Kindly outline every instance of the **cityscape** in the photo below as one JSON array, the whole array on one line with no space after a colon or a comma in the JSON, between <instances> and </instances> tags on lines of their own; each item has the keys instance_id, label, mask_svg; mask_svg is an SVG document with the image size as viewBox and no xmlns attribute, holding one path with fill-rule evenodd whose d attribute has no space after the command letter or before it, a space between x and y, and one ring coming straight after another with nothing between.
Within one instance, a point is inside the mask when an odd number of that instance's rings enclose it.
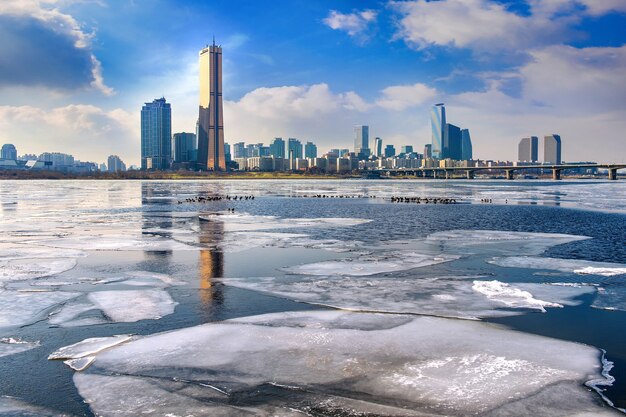
<instances>
[{"instance_id":1,"label":"cityscape","mask_svg":"<svg viewBox=\"0 0 626 417\"><path fill-rule=\"evenodd\" d=\"M0 385L0 416L77 417L269 416L274 417L623 417L626 412L626 117L626 0L275 0L0 0Z\"/></svg>"},{"instance_id":2,"label":"cityscape","mask_svg":"<svg viewBox=\"0 0 626 417\"><path fill-rule=\"evenodd\" d=\"M516 162L473 159L471 131L448 122L444 102L432 106L430 117L432 134L431 143L423 144L423 148L409 144L397 148L385 143L383 138L375 136L370 139L370 125L358 125L353 127L354 148L333 148L318 154L318 146L310 140L305 143L298 139L276 137L270 144L237 142L232 144L224 142L224 133L222 87L222 47L213 43L199 51L199 115L194 132L172 132L172 105L163 97L145 103L141 110L141 166L128 166L116 155L110 155L105 163L78 161L72 155L56 152L45 152L39 155L27 154L18 156L14 144L3 144L0 159L0 169L19 170L53 170L74 174L100 172L116 173L131 170L154 171L218 171L303 172L319 174L343 174L387 169L438 168L503 167L537 165L539 175L541 165L561 165L561 137L557 134L546 135L542 141L542 160L539 159L539 140L537 136L520 139ZM576 174L597 174L597 168L572 168L569 172Z\"/></svg>"}]
</instances>

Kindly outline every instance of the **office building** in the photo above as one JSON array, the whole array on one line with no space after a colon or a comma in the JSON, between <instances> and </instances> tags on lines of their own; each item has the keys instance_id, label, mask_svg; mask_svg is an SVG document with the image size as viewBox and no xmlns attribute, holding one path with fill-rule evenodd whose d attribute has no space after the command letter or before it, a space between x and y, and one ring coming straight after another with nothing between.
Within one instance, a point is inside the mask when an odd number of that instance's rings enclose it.
<instances>
[{"instance_id":1,"label":"office building","mask_svg":"<svg viewBox=\"0 0 626 417\"><path fill-rule=\"evenodd\" d=\"M195 134L191 133L182 132L180 133L175 133L173 136L173 158L175 163L181 163L190 162L194 161L196 154L196 138Z\"/></svg>"},{"instance_id":2,"label":"office building","mask_svg":"<svg viewBox=\"0 0 626 417\"><path fill-rule=\"evenodd\" d=\"M526 162L533 163L539 161L538 154L538 137L534 136L521 139L518 146L518 162Z\"/></svg>"},{"instance_id":3,"label":"office building","mask_svg":"<svg viewBox=\"0 0 626 417\"><path fill-rule=\"evenodd\" d=\"M544 137L544 164L553 164L557 165L561 164L561 140L560 135L556 134L552 134Z\"/></svg>"},{"instance_id":4,"label":"office building","mask_svg":"<svg viewBox=\"0 0 626 417\"><path fill-rule=\"evenodd\" d=\"M446 115L444 103L435 104L431 109L432 148L432 158L442 158L444 134L446 123Z\"/></svg>"},{"instance_id":5,"label":"office building","mask_svg":"<svg viewBox=\"0 0 626 417\"><path fill-rule=\"evenodd\" d=\"M246 152L245 143L243 142L238 142L233 145L233 159L244 158L246 157Z\"/></svg>"},{"instance_id":6,"label":"office building","mask_svg":"<svg viewBox=\"0 0 626 417\"><path fill-rule=\"evenodd\" d=\"M382 144L383 146L382 140L380 137L376 137L375 139L374 154L376 157L382 157L383 155L383 151Z\"/></svg>"},{"instance_id":7,"label":"office building","mask_svg":"<svg viewBox=\"0 0 626 417\"><path fill-rule=\"evenodd\" d=\"M230 162L232 158L231 152L231 148L230 144L226 143L224 143L224 153L226 162Z\"/></svg>"},{"instance_id":8,"label":"office building","mask_svg":"<svg viewBox=\"0 0 626 417\"><path fill-rule=\"evenodd\" d=\"M404 154L413 153L413 146L411 145L403 145L405 146L401 146L401 154Z\"/></svg>"},{"instance_id":9,"label":"office building","mask_svg":"<svg viewBox=\"0 0 626 417\"><path fill-rule=\"evenodd\" d=\"M461 160L467 161L473 159L473 152L471 139L469 129L461 129Z\"/></svg>"},{"instance_id":10,"label":"office building","mask_svg":"<svg viewBox=\"0 0 626 417\"><path fill-rule=\"evenodd\" d=\"M224 136L222 90L222 48L213 41L213 45L208 46L200 51L199 56L199 84L200 90L199 109L198 144L198 165L200 169L212 171L226 170L226 162L224 152Z\"/></svg>"},{"instance_id":11,"label":"office building","mask_svg":"<svg viewBox=\"0 0 626 417\"><path fill-rule=\"evenodd\" d=\"M167 103L165 98L156 99L151 103L145 103L141 111L141 166L143 170L164 170L169 169L171 157L171 105Z\"/></svg>"},{"instance_id":12,"label":"office building","mask_svg":"<svg viewBox=\"0 0 626 417\"><path fill-rule=\"evenodd\" d=\"M369 141L369 127L364 125L358 125L354 127L354 153L358 155L360 159L365 159L370 156Z\"/></svg>"},{"instance_id":13,"label":"office building","mask_svg":"<svg viewBox=\"0 0 626 417\"><path fill-rule=\"evenodd\" d=\"M301 143L298 139L294 138L289 138L288 141L288 159L292 160L292 161L296 159L302 159L303 155L303 148Z\"/></svg>"},{"instance_id":14,"label":"office building","mask_svg":"<svg viewBox=\"0 0 626 417\"><path fill-rule=\"evenodd\" d=\"M317 156L317 146L313 143L309 141L305 144L304 149L305 158L316 158Z\"/></svg>"},{"instance_id":15,"label":"office building","mask_svg":"<svg viewBox=\"0 0 626 417\"><path fill-rule=\"evenodd\" d=\"M107 164L108 168L108 172L113 173L126 171L126 166L122 160L116 155L112 155L108 157Z\"/></svg>"},{"instance_id":16,"label":"office building","mask_svg":"<svg viewBox=\"0 0 626 417\"><path fill-rule=\"evenodd\" d=\"M444 129L443 143L442 150L440 154L440 159L462 160L462 152L461 129L457 126L453 125L447 122Z\"/></svg>"},{"instance_id":17,"label":"office building","mask_svg":"<svg viewBox=\"0 0 626 417\"><path fill-rule=\"evenodd\" d=\"M275 140L270 144L270 155L274 156L274 158L285 158L285 142L282 138L278 137L273 139Z\"/></svg>"},{"instance_id":18,"label":"office building","mask_svg":"<svg viewBox=\"0 0 626 417\"><path fill-rule=\"evenodd\" d=\"M17 160L17 152L15 146L12 144L4 144L1 149L0 154L0 159L11 160Z\"/></svg>"},{"instance_id":19,"label":"office building","mask_svg":"<svg viewBox=\"0 0 626 417\"><path fill-rule=\"evenodd\" d=\"M395 156L395 147L392 145L386 145L385 149L384 150L384 154L385 158L389 158Z\"/></svg>"},{"instance_id":20,"label":"office building","mask_svg":"<svg viewBox=\"0 0 626 417\"><path fill-rule=\"evenodd\" d=\"M57 170L67 170L73 166L75 162L73 155L56 152L44 152L38 156L38 161L48 162L50 167Z\"/></svg>"},{"instance_id":21,"label":"office building","mask_svg":"<svg viewBox=\"0 0 626 417\"><path fill-rule=\"evenodd\" d=\"M425 159L428 158L432 158L432 144L426 144L424 147L423 156Z\"/></svg>"}]
</instances>

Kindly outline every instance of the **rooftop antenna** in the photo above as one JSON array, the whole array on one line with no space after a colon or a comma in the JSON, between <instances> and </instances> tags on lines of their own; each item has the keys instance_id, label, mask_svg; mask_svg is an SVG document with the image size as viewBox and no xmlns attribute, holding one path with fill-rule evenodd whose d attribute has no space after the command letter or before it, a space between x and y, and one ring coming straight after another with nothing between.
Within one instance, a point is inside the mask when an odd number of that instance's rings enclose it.
<instances>
[{"instance_id":1,"label":"rooftop antenna","mask_svg":"<svg viewBox=\"0 0 626 417\"><path fill-rule=\"evenodd\" d=\"M213 34L213 46L215 46L215 37Z\"/></svg>"}]
</instances>

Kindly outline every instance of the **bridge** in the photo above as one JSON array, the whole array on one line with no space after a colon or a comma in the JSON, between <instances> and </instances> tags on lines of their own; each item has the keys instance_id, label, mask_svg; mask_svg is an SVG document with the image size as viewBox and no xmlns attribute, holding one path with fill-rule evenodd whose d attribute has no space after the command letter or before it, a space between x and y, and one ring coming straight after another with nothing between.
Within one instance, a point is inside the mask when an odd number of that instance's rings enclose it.
<instances>
[{"instance_id":1,"label":"bridge","mask_svg":"<svg viewBox=\"0 0 626 417\"><path fill-rule=\"evenodd\" d=\"M552 172L552 180L561 180L561 173L563 170L584 168L602 168L608 170L608 180L617 180L617 170L626 168L626 164L562 164L560 165L536 165L502 166L460 167L432 167L408 168L386 169L376 169L372 171L382 175L392 176L393 175L411 175L420 176L424 178L439 178L450 179L455 174L461 173L468 179L473 179L477 171L504 171L506 180L514 180L514 172L533 170L548 170Z\"/></svg>"}]
</instances>

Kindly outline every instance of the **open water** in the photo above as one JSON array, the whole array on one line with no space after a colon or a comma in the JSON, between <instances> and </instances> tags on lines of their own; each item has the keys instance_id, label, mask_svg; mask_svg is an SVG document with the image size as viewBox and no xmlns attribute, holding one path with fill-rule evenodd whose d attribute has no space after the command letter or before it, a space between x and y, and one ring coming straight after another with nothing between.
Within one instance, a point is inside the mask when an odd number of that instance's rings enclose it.
<instances>
[{"instance_id":1,"label":"open water","mask_svg":"<svg viewBox=\"0 0 626 417\"><path fill-rule=\"evenodd\" d=\"M626 406L626 184L618 181L540 181L326 180L232 181L3 181L0 190L0 415L48 416L205 415L470 415L493 416L522 415L620 415ZM420 202L392 202L391 197L421 197ZM440 199L454 199L456 204L442 204Z\"/></svg>"}]
</instances>

